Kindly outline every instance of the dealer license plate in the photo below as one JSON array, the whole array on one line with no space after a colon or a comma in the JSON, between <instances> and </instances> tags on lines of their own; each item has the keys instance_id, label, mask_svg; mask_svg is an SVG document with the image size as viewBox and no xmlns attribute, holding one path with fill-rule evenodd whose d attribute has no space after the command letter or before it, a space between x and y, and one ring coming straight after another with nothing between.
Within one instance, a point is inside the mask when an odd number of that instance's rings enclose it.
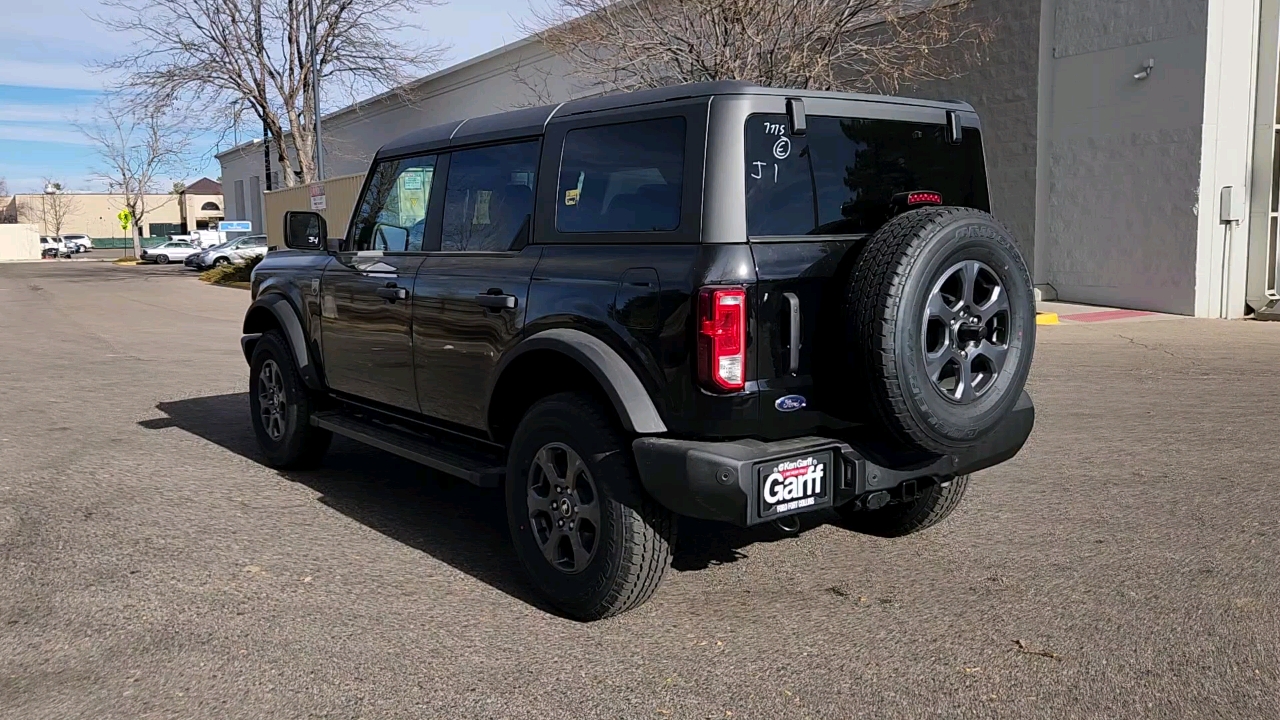
<instances>
[{"instance_id":1,"label":"dealer license plate","mask_svg":"<svg viewBox=\"0 0 1280 720\"><path fill-rule=\"evenodd\" d=\"M832 499L833 467L833 452L828 450L760 464L756 468L760 519L766 519L809 510L831 504Z\"/></svg>"}]
</instances>

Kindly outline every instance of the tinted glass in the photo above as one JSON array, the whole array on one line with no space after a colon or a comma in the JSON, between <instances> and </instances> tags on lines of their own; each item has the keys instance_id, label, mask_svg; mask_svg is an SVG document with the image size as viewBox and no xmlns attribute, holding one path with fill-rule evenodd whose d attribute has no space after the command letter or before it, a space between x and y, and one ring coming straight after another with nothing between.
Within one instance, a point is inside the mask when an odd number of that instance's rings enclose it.
<instances>
[{"instance_id":1,"label":"tinted glass","mask_svg":"<svg viewBox=\"0 0 1280 720\"><path fill-rule=\"evenodd\" d=\"M581 129L566 133L557 193L557 229L562 232L643 232L676 230L680 221L684 168L685 120L677 117Z\"/></svg>"},{"instance_id":2,"label":"tinted glass","mask_svg":"<svg viewBox=\"0 0 1280 720\"><path fill-rule=\"evenodd\" d=\"M353 233L351 247L343 248L350 251L379 250L394 252L421 251L436 159L434 155L384 161L377 166L369 182L352 223ZM265 245L265 239L253 239L247 245Z\"/></svg>"},{"instance_id":3,"label":"tinted glass","mask_svg":"<svg viewBox=\"0 0 1280 720\"><path fill-rule=\"evenodd\" d=\"M891 217L891 199L898 193L920 190L940 192L944 204L989 210L980 132L966 127L961 145L947 143L944 126L898 121L809 116L806 136L790 136L785 115L754 115L746 122L746 177L748 232L753 236L861 234L873 232Z\"/></svg>"},{"instance_id":4,"label":"tinted glass","mask_svg":"<svg viewBox=\"0 0 1280 720\"><path fill-rule=\"evenodd\" d=\"M534 184L539 156L539 143L534 141L452 152L449 164L441 242L441 251L505 251L522 246L528 239L534 202Z\"/></svg>"}]
</instances>

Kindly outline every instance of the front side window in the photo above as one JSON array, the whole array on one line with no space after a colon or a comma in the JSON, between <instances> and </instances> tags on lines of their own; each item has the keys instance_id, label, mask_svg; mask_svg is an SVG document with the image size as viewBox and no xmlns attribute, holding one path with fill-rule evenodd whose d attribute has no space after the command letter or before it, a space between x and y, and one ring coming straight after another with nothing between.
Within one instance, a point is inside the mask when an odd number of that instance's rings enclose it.
<instances>
[{"instance_id":1,"label":"front side window","mask_svg":"<svg viewBox=\"0 0 1280 720\"><path fill-rule=\"evenodd\" d=\"M425 232L425 221L428 209L436 158L432 155L384 161L376 167L358 207L352 226L353 233L348 250L356 251L377 250L392 252L421 251ZM265 239L253 241L265 245Z\"/></svg>"},{"instance_id":2,"label":"front side window","mask_svg":"<svg viewBox=\"0 0 1280 720\"><path fill-rule=\"evenodd\" d=\"M836 235L872 233L892 217L894 195L912 191L933 191L941 194L943 204L989 210L981 137L977 128L966 128L960 145L947 143L944 126L891 120L809 116L806 136L791 136L786 115L752 115L746 125L746 179L748 234L752 236Z\"/></svg>"},{"instance_id":3,"label":"front side window","mask_svg":"<svg viewBox=\"0 0 1280 720\"><path fill-rule=\"evenodd\" d=\"M556 223L558 231L568 233L653 232L677 230L680 222L684 170L685 120L681 116L574 130L566 134L556 197L557 208Z\"/></svg>"},{"instance_id":4,"label":"front side window","mask_svg":"<svg viewBox=\"0 0 1280 720\"><path fill-rule=\"evenodd\" d=\"M500 252L518 248L528 241L534 202L534 183L540 151L539 141L522 142L453 152L450 157L441 240L441 251Z\"/></svg>"}]
</instances>

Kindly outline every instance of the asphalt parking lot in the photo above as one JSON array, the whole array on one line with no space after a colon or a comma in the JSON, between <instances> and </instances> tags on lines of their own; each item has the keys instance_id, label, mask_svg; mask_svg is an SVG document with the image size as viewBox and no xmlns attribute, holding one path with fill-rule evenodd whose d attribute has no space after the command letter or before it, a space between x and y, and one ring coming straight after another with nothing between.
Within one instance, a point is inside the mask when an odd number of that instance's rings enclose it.
<instances>
[{"instance_id":1,"label":"asphalt parking lot","mask_svg":"<svg viewBox=\"0 0 1280 720\"><path fill-rule=\"evenodd\" d=\"M682 524L675 565L655 599L630 615L586 625L549 615L533 598L513 558L497 494L452 481L381 452L338 440L324 470L283 475L259 464L247 416L247 369L237 344L246 291L204 285L181 267L120 267L105 263L0 264L0 717L5 718L966 718L1280 718L1280 394L1280 325L1183 319L1042 328L1031 388L1039 409L1037 430L1020 457L976 476L965 505L944 525L908 539L882 541L811 521L797 538L693 523Z\"/></svg>"}]
</instances>

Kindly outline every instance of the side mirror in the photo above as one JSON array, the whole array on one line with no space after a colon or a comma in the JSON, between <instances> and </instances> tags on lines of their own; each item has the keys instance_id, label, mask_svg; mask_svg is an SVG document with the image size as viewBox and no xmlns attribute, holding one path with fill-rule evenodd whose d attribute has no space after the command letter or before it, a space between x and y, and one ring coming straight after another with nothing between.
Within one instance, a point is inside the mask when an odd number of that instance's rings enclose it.
<instances>
[{"instance_id":1,"label":"side mirror","mask_svg":"<svg viewBox=\"0 0 1280 720\"><path fill-rule=\"evenodd\" d=\"M290 248L301 250L326 250L327 230L327 224L324 218L317 213L309 211L287 211L284 217L284 227L285 245Z\"/></svg>"}]
</instances>

